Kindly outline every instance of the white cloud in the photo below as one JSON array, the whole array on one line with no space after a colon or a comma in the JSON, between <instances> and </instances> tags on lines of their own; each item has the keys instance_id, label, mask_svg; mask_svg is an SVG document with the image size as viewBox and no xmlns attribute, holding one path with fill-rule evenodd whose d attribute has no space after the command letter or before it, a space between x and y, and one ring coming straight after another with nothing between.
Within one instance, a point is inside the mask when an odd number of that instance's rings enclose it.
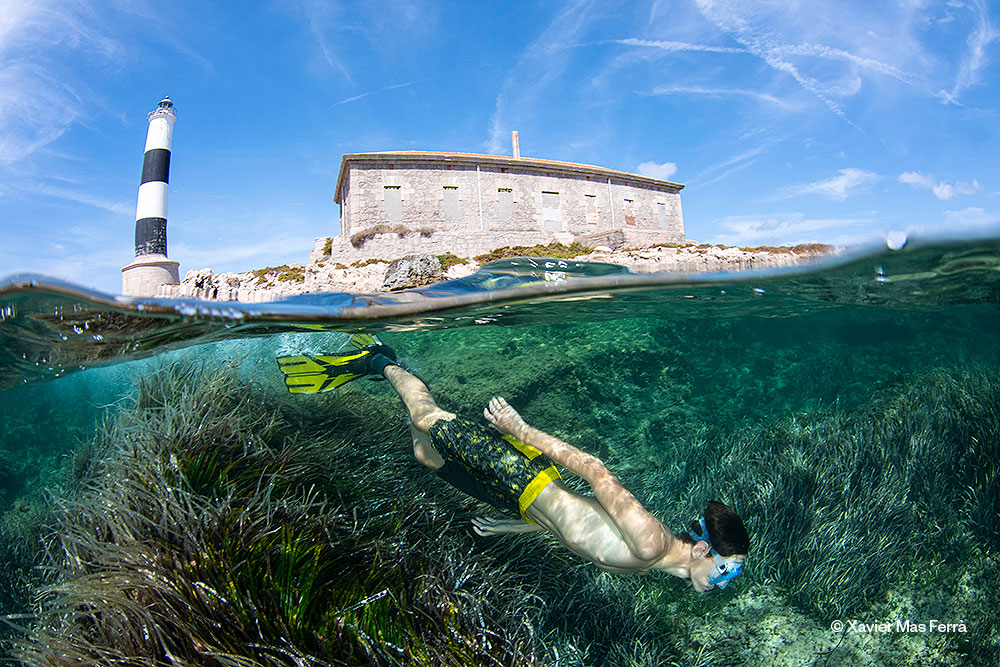
<instances>
[{"instance_id":1,"label":"white cloud","mask_svg":"<svg viewBox=\"0 0 1000 667\"><path fill-rule=\"evenodd\" d=\"M640 175L662 180L668 180L676 173L677 169L676 163L672 162L657 163L652 161L648 161L640 164L636 167L636 172Z\"/></svg>"},{"instance_id":2,"label":"white cloud","mask_svg":"<svg viewBox=\"0 0 1000 667\"><path fill-rule=\"evenodd\" d=\"M878 180L878 175L872 172L854 168L840 169L838 175L827 179L790 187L788 190L791 195L818 194L839 201L843 201L865 189L868 185Z\"/></svg>"},{"instance_id":3,"label":"white cloud","mask_svg":"<svg viewBox=\"0 0 1000 667\"><path fill-rule=\"evenodd\" d=\"M962 210L949 210L945 212L945 218L949 225L971 226L978 225L994 225L1000 223L1000 215L986 211L982 208L978 207L969 207Z\"/></svg>"},{"instance_id":4,"label":"white cloud","mask_svg":"<svg viewBox=\"0 0 1000 667\"><path fill-rule=\"evenodd\" d=\"M929 189L940 200L948 200L956 196L973 194L982 188L976 179L969 183L958 181L954 185L941 181L937 181L933 176L913 171L909 171L901 174L898 179L900 183L910 184L915 187Z\"/></svg>"},{"instance_id":5,"label":"white cloud","mask_svg":"<svg viewBox=\"0 0 1000 667\"><path fill-rule=\"evenodd\" d=\"M850 244L860 240L859 229L868 228L866 233L875 232L871 228L872 223L871 219L847 218L809 218L801 213L787 213L783 214L731 216L715 221L712 226L723 231L712 238L710 242L741 246L778 245L792 245L817 242L837 244Z\"/></svg>"}]
</instances>

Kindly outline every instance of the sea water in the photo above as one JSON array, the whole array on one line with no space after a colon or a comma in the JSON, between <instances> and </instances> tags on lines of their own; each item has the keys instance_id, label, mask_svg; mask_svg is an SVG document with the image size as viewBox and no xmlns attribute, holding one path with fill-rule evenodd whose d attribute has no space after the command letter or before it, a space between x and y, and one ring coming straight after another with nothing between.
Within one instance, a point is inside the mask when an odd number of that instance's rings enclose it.
<instances>
[{"instance_id":1,"label":"sea water","mask_svg":"<svg viewBox=\"0 0 1000 667\"><path fill-rule=\"evenodd\" d=\"M235 655L264 664L440 664L658 665L663 664L997 664L1000 648L996 578L1000 554L1000 241L989 235L972 240L912 239L900 249L869 248L810 267L760 273L638 276L613 265L528 257L491 264L470 278L396 295L315 295L255 305L116 298L36 276L14 276L0 283L0 507L4 565L0 585L11 651L25 660L132 658L241 664ZM540 534L481 538L468 529L470 518L493 511L462 496L413 461L404 411L387 384L360 378L326 395L290 395L275 360L283 355L336 354L355 332L373 333L396 350L400 363L427 383L442 408L476 419L491 396L502 395L533 425L598 456L653 514L679 533L715 498L741 513L752 539L743 574L724 590L700 594L670 575L627 576L602 573ZM564 473L570 486L587 493L586 484ZM227 426L205 432L211 418Z\"/></svg>"}]
</instances>

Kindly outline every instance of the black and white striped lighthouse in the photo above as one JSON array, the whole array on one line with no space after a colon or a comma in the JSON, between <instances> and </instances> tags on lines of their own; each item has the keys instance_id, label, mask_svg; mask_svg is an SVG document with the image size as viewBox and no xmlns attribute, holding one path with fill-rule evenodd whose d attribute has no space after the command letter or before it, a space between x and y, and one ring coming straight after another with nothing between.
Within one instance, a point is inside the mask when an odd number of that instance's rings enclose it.
<instances>
[{"instance_id":1,"label":"black and white striped lighthouse","mask_svg":"<svg viewBox=\"0 0 1000 667\"><path fill-rule=\"evenodd\" d=\"M135 226L135 261L122 269L123 277L123 294L127 296L156 297L173 295L171 287L179 284L178 263L167 259L166 227L167 223L167 192L173 127L176 120L176 113L170 100L166 96L148 116L148 127L140 186L138 192Z\"/></svg>"}]
</instances>

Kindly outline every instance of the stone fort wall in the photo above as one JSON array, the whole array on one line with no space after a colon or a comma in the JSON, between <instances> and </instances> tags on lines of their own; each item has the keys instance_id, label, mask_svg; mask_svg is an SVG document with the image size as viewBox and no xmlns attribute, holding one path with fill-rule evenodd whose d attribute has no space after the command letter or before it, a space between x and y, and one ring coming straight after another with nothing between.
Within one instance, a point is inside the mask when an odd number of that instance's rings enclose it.
<instances>
[{"instance_id":1,"label":"stone fort wall","mask_svg":"<svg viewBox=\"0 0 1000 667\"><path fill-rule=\"evenodd\" d=\"M331 239L332 255L342 262L374 257L394 257L412 252L451 253L467 257L507 245L532 245L554 241L569 243L578 238L591 244L606 238L616 246L632 241L636 246L685 241L679 189L681 185L594 167L542 160L458 154L382 154L344 155L336 200L341 204L340 235ZM397 230L372 236L362 246L350 243L351 237L376 228ZM326 244L325 238L317 241L317 249Z\"/></svg>"}]
</instances>

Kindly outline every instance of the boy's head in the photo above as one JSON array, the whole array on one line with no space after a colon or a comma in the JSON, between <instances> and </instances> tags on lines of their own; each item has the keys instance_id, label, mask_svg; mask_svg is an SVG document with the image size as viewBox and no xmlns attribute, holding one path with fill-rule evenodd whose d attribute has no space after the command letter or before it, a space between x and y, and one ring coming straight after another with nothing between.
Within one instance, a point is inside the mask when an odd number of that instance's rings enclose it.
<instances>
[{"instance_id":1,"label":"boy's head","mask_svg":"<svg viewBox=\"0 0 1000 667\"><path fill-rule=\"evenodd\" d=\"M720 502L713 500L708 503L704 515L704 519L708 532L707 539L715 550L722 556L729 556L738 554L747 555L749 551L749 536L742 520L732 508ZM692 522L690 530L697 535L701 533L700 522Z\"/></svg>"},{"instance_id":2,"label":"boy's head","mask_svg":"<svg viewBox=\"0 0 1000 667\"><path fill-rule=\"evenodd\" d=\"M713 500L709 502L702 520L692 522L689 533L682 533L679 538L684 542L691 545L691 557L695 562L690 569L690 579L699 592L715 587L724 588L730 580L740 573L743 561L749 550L749 537L743 521L735 511L724 504Z\"/></svg>"}]
</instances>

